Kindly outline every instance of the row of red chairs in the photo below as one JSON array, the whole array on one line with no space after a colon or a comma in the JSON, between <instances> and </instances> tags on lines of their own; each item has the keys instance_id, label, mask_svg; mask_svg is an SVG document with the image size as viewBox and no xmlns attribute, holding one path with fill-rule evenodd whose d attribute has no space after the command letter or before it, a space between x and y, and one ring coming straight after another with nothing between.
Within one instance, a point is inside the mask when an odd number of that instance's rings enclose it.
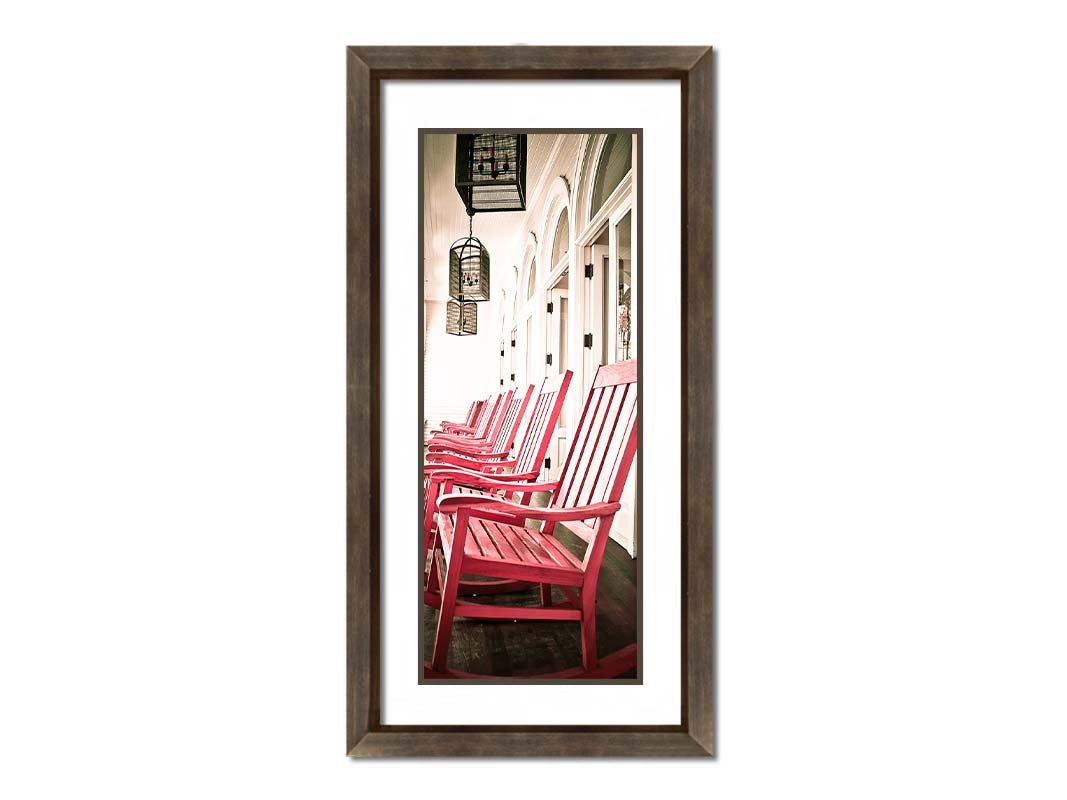
<instances>
[{"instance_id":1,"label":"row of red chairs","mask_svg":"<svg viewBox=\"0 0 1067 800\"><path fill-rule=\"evenodd\" d=\"M635 666L636 643L598 659L595 612L597 581L610 530L637 448L637 361L633 360L599 367L557 480L539 481L541 467L561 413L573 373L546 378L534 400L532 385L523 394L511 391L472 403L464 423L445 422L427 438L424 471L424 502L425 602L440 610L432 655L424 667L427 678L490 677L449 670L447 662L454 617L494 620L571 620L580 625L582 665L563 672L525 677L552 678L613 677ZM466 597L510 592L539 587L540 606L520 606L479 602ZM578 557L552 535L558 522L586 543L584 554ZM545 507L531 505L535 493L550 493ZM514 456L510 455L522 420L526 430ZM564 600L553 602L551 586L559 587ZM528 520L540 520L540 530L525 527Z\"/></svg>"}]
</instances>

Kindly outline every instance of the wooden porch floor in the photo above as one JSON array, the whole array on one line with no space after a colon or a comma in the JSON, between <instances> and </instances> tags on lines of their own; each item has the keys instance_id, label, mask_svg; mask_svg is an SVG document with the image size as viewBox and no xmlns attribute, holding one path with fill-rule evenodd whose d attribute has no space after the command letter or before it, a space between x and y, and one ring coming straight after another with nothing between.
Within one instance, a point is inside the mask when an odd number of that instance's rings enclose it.
<instances>
[{"instance_id":1,"label":"wooden porch floor","mask_svg":"<svg viewBox=\"0 0 1067 800\"><path fill-rule=\"evenodd\" d=\"M448 662L450 668L461 671L503 677L549 673L581 665L581 649L578 623L566 621L492 621L457 618L453 626ZM604 656L637 641L637 615L636 563L621 545L610 539L606 547L598 585L597 608L598 656ZM520 592L471 598L489 604L532 606L540 605L537 587ZM425 655L432 652L438 614L436 609L423 605L423 642ZM556 538L579 556L584 552L584 542L557 524L555 531ZM617 677L633 679L638 676L635 668ZM557 588L553 590L554 600L563 600L562 592Z\"/></svg>"}]
</instances>

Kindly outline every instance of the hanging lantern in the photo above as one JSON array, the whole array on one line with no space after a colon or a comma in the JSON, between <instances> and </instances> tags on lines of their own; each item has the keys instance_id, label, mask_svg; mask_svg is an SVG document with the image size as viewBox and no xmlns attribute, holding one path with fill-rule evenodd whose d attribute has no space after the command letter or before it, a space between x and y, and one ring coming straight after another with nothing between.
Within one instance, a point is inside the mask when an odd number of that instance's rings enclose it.
<instances>
[{"instance_id":1,"label":"hanging lantern","mask_svg":"<svg viewBox=\"0 0 1067 800\"><path fill-rule=\"evenodd\" d=\"M455 185L469 213L525 210L527 134L487 134L457 134Z\"/></svg>"},{"instance_id":2,"label":"hanging lantern","mask_svg":"<svg viewBox=\"0 0 1067 800\"><path fill-rule=\"evenodd\" d=\"M446 333L460 336L477 334L477 305L474 301L451 300L446 303Z\"/></svg>"},{"instance_id":3,"label":"hanging lantern","mask_svg":"<svg viewBox=\"0 0 1067 800\"><path fill-rule=\"evenodd\" d=\"M467 237L456 241L450 248L449 263L449 295L453 298L459 300L486 301L490 299L490 256L480 241L471 234Z\"/></svg>"}]
</instances>

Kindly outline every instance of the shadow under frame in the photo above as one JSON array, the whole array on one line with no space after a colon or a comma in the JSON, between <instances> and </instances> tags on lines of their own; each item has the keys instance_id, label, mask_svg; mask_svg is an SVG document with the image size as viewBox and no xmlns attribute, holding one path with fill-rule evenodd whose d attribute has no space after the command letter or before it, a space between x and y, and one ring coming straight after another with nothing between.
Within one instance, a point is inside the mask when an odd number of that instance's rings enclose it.
<instances>
[{"instance_id":1,"label":"shadow under frame","mask_svg":"<svg viewBox=\"0 0 1067 800\"><path fill-rule=\"evenodd\" d=\"M498 756L715 756L715 618L716 598L715 519L714 100L714 53L709 47L515 47L349 47L347 51L347 300L347 446L346 455L347 555L346 559L347 751L351 757ZM679 80L681 89L681 313L681 518L681 704L679 725L558 725L385 725L381 724L380 521L381 320L378 303L366 300L380 297L380 85L382 80Z\"/></svg>"}]
</instances>

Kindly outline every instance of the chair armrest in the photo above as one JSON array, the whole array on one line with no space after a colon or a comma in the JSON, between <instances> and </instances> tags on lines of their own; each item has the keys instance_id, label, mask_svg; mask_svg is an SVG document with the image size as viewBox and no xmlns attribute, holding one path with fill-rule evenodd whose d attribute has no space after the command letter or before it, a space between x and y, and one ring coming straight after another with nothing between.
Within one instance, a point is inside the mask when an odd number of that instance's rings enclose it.
<instances>
[{"instance_id":1,"label":"chair armrest","mask_svg":"<svg viewBox=\"0 0 1067 800\"><path fill-rule=\"evenodd\" d=\"M426 460L442 460L447 457L456 457L479 462L495 462L494 467L503 463L512 464L517 463L517 459L508 459L509 452L489 452L475 451L467 452L462 448L434 448L426 454Z\"/></svg>"},{"instance_id":2,"label":"chair armrest","mask_svg":"<svg viewBox=\"0 0 1067 800\"><path fill-rule=\"evenodd\" d=\"M476 429L470 426L447 422L442 422L441 426L444 431L453 431L459 433L466 433L468 434L476 432Z\"/></svg>"},{"instance_id":3,"label":"chair armrest","mask_svg":"<svg viewBox=\"0 0 1067 800\"><path fill-rule=\"evenodd\" d=\"M424 475L428 475L434 482L444 482L449 481L458 482L465 485L496 490L503 490L511 492L521 492L554 491L558 485L558 481L539 483L523 482L523 476L536 477L536 473L529 473L496 475L486 474L466 469L451 467L440 468L427 464L424 468Z\"/></svg>"},{"instance_id":4,"label":"chair armrest","mask_svg":"<svg viewBox=\"0 0 1067 800\"><path fill-rule=\"evenodd\" d=\"M465 450L475 453L485 452L491 449L492 445L490 442L478 439L452 439L447 437L437 436L427 442L427 447L436 450Z\"/></svg>"},{"instance_id":5,"label":"chair armrest","mask_svg":"<svg viewBox=\"0 0 1067 800\"><path fill-rule=\"evenodd\" d=\"M442 437L448 440L459 442L480 441L479 439L475 439L475 435L476 431L472 430L470 432L458 431L449 429L439 428L429 431L425 442L429 442Z\"/></svg>"},{"instance_id":6,"label":"chair armrest","mask_svg":"<svg viewBox=\"0 0 1067 800\"><path fill-rule=\"evenodd\" d=\"M441 420L439 425L446 426L462 426L467 427L469 423L465 422L461 423L456 421L450 420Z\"/></svg>"},{"instance_id":7,"label":"chair armrest","mask_svg":"<svg viewBox=\"0 0 1067 800\"><path fill-rule=\"evenodd\" d=\"M471 462L470 466L459 463L464 459L451 459L448 461L436 462L424 465L424 476L436 482L454 481L467 485L475 485L472 481L474 477L491 480L497 483L514 484L513 491L524 491L531 485L529 481L537 478L539 473L535 471L520 473L494 471L505 462L489 462L485 463ZM546 488L549 484L537 484ZM535 489L541 491L546 489Z\"/></svg>"},{"instance_id":8,"label":"chair armrest","mask_svg":"<svg viewBox=\"0 0 1067 800\"><path fill-rule=\"evenodd\" d=\"M514 460L508 461L495 461L462 457L462 456L445 453L432 453L427 456L429 463L424 467L426 473L451 466L459 467L479 472L483 472L488 469L497 470L512 468L518 463ZM512 479L509 474L508 479Z\"/></svg>"},{"instance_id":9,"label":"chair armrest","mask_svg":"<svg viewBox=\"0 0 1067 800\"><path fill-rule=\"evenodd\" d=\"M453 435L445 433L446 434L436 434L428 440L427 444L452 444L470 447L477 446L482 446L487 447L491 444L487 438L470 435Z\"/></svg>"},{"instance_id":10,"label":"chair armrest","mask_svg":"<svg viewBox=\"0 0 1067 800\"><path fill-rule=\"evenodd\" d=\"M561 522L573 520L583 520L608 516L615 513L622 507L619 502L608 502L570 508L544 508L518 504L502 500L496 497L465 494L448 494L438 498L437 505L438 510L443 513L451 513L465 507L470 509L470 516L479 516L479 512L501 513L533 519Z\"/></svg>"}]
</instances>

